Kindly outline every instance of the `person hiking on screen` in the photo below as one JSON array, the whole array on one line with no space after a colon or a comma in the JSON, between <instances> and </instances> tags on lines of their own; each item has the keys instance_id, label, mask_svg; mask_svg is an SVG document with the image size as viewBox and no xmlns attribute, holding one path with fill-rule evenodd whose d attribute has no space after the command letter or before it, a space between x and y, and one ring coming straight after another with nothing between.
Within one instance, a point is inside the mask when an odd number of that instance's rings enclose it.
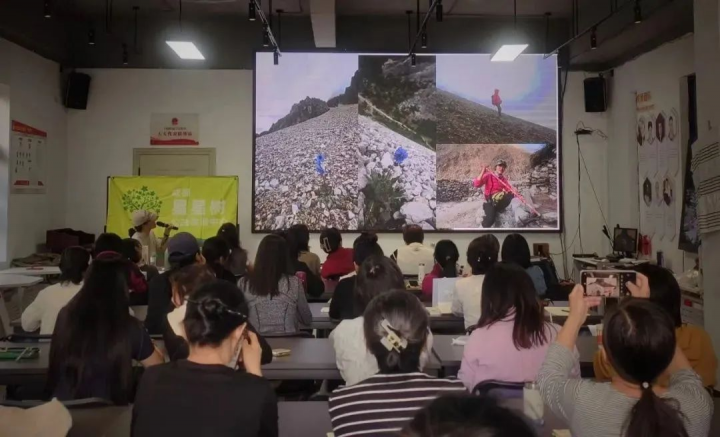
<instances>
[{"instance_id":1,"label":"person hiking on screen","mask_svg":"<svg viewBox=\"0 0 720 437\"><path fill-rule=\"evenodd\" d=\"M502 100L500 97L499 93L499 89L495 89L495 91L491 98L492 104L492 105L497 107L498 112L498 116L501 117L502 115Z\"/></svg>"},{"instance_id":2,"label":"person hiking on screen","mask_svg":"<svg viewBox=\"0 0 720 437\"><path fill-rule=\"evenodd\" d=\"M507 169L507 162L499 158L495 164L494 171L491 171L486 167L478 178L473 181L474 188L479 188L484 186L484 192L485 202L482 207L485 213L482 223L482 228L489 228L493 226L495 222L497 214L505 210L509 205L513 198L513 194L508 190L509 184L504 174Z\"/></svg>"}]
</instances>

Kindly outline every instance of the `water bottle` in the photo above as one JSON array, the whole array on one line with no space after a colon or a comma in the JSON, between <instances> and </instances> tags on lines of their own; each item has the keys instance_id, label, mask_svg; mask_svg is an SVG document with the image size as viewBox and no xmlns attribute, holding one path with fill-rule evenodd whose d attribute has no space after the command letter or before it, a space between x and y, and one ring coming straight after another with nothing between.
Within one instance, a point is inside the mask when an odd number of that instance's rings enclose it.
<instances>
[{"instance_id":1,"label":"water bottle","mask_svg":"<svg viewBox=\"0 0 720 437\"><path fill-rule=\"evenodd\" d=\"M539 386L536 382L526 382L523 389L523 410L524 414L529 420L538 425L542 425L544 422L544 406Z\"/></svg>"},{"instance_id":2,"label":"water bottle","mask_svg":"<svg viewBox=\"0 0 720 437\"><path fill-rule=\"evenodd\" d=\"M421 284L422 284L425 274L425 264L423 263L419 263L418 266L418 283Z\"/></svg>"}]
</instances>

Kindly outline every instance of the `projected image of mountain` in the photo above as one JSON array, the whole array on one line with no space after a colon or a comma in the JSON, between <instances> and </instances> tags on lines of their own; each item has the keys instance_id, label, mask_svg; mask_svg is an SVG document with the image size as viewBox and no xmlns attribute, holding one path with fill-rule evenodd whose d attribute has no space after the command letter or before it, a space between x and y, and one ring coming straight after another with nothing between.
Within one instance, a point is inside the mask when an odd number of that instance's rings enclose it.
<instances>
[{"instance_id":1,"label":"projected image of mountain","mask_svg":"<svg viewBox=\"0 0 720 437\"><path fill-rule=\"evenodd\" d=\"M557 71L555 59L544 60L542 55L522 55L513 63L491 62L489 55L454 55L450 56L437 56L437 91L430 99L431 112L437 114L437 140L439 144L484 144L557 143L557 95Z\"/></svg>"},{"instance_id":2,"label":"projected image of mountain","mask_svg":"<svg viewBox=\"0 0 720 437\"><path fill-rule=\"evenodd\" d=\"M427 97L435 91L435 56L418 56L416 66L412 66L410 58L406 56L360 56L358 61L359 85L359 114L366 116L416 143L433 150L435 149L436 128L435 117L428 106Z\"/></svg>"}]
</instances>

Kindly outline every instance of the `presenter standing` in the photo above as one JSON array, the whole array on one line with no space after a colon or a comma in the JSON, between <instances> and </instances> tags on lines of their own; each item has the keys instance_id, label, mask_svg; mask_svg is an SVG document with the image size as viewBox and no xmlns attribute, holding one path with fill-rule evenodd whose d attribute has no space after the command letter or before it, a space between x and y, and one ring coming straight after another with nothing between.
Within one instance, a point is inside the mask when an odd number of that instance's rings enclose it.
<instances>
[{"instance_id":1,"label":"presenter standing","mask_svg":"<svg viewBox=\"0 0 720 437\"><path fill-rule=\"evenodd\" d=\"M155 234L151 231L157 227L158 214L145 210L138 210L133 212L131 217L133 226L130 230L131 238L139 241L143 246L148 248L148 259L143 260L147 264L152 264L151 260L154 255L158 259L164 259L163 255L165 251L167 243L172 227L170 226L165 227L165 231L162 240L159 241Z\"/></svg>"}]
</instances>

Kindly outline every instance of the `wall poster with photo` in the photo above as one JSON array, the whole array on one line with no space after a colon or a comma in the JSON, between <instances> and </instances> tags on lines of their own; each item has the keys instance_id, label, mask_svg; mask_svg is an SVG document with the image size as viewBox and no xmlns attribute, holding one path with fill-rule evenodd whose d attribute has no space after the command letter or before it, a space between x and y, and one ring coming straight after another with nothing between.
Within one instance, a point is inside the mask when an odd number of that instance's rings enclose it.
<instances>
[{"instance_id":1,"label":"wall poster with photo","mask_svg":"<svg viewBox=\"0 0 720 437\"><path fill-rule=\"evenodd\" d=\"M405 224L416 224L429 231L557 231L561 230L557 57L545 58L541 55L522 55L514 63L492 63L489 55L418 55L415 66L407 55L284 52L278 65L274 65L272 53L256 54L255 83L253 232L266 232L304 223L314 230L330 227L346 230L400 231Z\"/></svg>"}]
</instances>

